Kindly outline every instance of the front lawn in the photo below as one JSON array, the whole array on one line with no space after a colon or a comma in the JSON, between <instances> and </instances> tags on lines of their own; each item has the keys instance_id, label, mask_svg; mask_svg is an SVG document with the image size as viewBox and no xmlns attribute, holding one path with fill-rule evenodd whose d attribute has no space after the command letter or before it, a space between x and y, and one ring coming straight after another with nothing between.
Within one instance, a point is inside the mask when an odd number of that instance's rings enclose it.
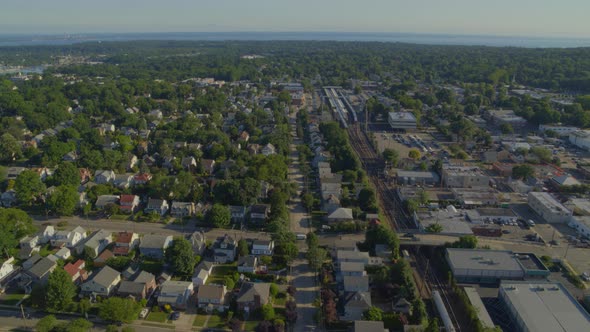
<instances>
[{"instance_id":1,"label":"front lawn","mask_svg":"<svg viewBox=\"0 0 590 332\"><path fill-rule=\"evenodd\" d=\"M149 314L146 318L147 321L157 322L161 323L165 323L167 320L169 314L168 314L164 312L155 312L153 311L149 313Z\"/></svg>"},{"instance_id":2,"label":"front lawn","mask_svg":"<svg viewBox=\"0 0 590 332\"><path fill-rule=\"evenodd\" d=\"M207 319L208 315L198 314L193 323L193 326L198 327L203 327Z\"/></svg>"},{"instance_id":3,"label":"front lawn","mask_svg":"<svg viewBox=\"0 0 590 332\"><path fill-rule=\"evenodd\" d=\"M226 264L214 265L211 276L207 280L207 284L224 284L225 277L233 275L237 270L236 263Z\"/></svg>"},{"instance_id":4,"label":"front lawn","mask_svg":"<svg viewBox=\"0 0 590 332\"><path fill-rule=\"evenodd\" d=\"M0 303L4 305L15 305L26 295L22 294L2 294L4 295L0 296Z\"/></svg>"},{"instance_id":5,"label":"front lawn","mask_svg":"<svg viewBox=\"0 0 590 332\"><path fill-rule=\"evenodd\" d=\"M256 328L260 322L260 321L253 320L249 320L244 322L245 323L244 330L247 331L255 331Z\"/></svg>"},{"instance_id":6,"label":"front lawn","mask_svg":"<svg viewBox=\"0 0 590 332\"><path fill-rule=\"evenodd\" d=\"M154 260L150 260L144 259L140 264L140 269L153 274L157 275L161 272L163 268L163 264L162 261Z\"/></svg>"},{"instance_id":7,"label":"front lawn","mask_svg":"<svg viewBox=\"0 0 590 332\"><path fill-rule=\"evenodd\" d=\"M275 306L277 306L284 307L286 303L287 299L287 295L285 292L282 292L278 293L273 302Z\"/></svg>"},{"instance_id":8,"label":"front lawn","mask_svg":"<svg viewBox=\"0 0 590 332\"><path fill-rule=\"evenodd\" d=\"M207 327L210 328L223 328L225 327L225 323L223 319L220 315L216 315L212 314L207 324Z\"/></svg>"}]
</instances>

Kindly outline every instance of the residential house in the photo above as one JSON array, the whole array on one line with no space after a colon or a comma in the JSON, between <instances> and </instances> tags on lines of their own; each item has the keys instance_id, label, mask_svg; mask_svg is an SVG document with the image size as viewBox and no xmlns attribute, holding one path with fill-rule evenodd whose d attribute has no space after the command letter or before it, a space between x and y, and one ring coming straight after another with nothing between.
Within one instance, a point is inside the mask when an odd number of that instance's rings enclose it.
<instances>
[{"instance_id":1,"label":"residential house","mask_svg":"<svg viewBox=\"0 0 590 332\"><path fill-rule=\"evenodd\" d=\"M253 155L257 155L259 153L260 149L261 148L259 144L248 144L246 148L249 152L249 153Z\"/></svg>"},{"instance_id":2,"label":"residential house","mask_svg":"<svg viewBox=\"0 0 590 332\"><path fill-rule=\"evenodd\" d=\"M397 301L395 303L393 307L393 311L397 313L402 313L408 315L411 313L412 305L409 301L402 297Z\"/></svg>"},{"instance_id":3,"label":"residential house","mask_svg":"<svg viewBox=\"0 0 590 332\"><path fill-rule=\"evenodd\" d=\"M224 236L219 238L214 246L214 261L217 263L229 263L234 261L236 256L237 242L230 236L226 234Z\"/></svg>"},{"instance_id":4,"label":"residential house","mask_svg":"<svg viewBox=\"0 0 590 332\"><path fill-rule=\"evenodd\" d=\"M120 197L117 195L101 195L97 197L97 200L95 204L95 207L100 210L104 209L107 205L117 205L119 202Z\"/></svg>"},{"instance_id":5,"label":"residential house","mask_svg":"<svg viewBox=\"0 0 590 332\"><path fill-rule=\"evenodd\" d=\"M16 192L15 190L11 189L3 193L0 197L0 202L3 207L9 208L11 207L17 203Z\"/></svg>"},{"instance_id":6,"label":"residential house","mask_svg":"<svg viewBox=\"0 0 590 332\"><path fill-rule=\"evenodd\" d=\"M197 167L197 163L195 158L191 156L187 157L182 158L181 163L181 165L183 168L188 170L193 169Z\"/></svg>"},{"instance_id":7,"label":"residential house","mask_svg":"<svg viewBox=\"0 0 590 332\"><path fill-rule=\"evenodd\" d=\"M133 178L133 174L117 174L114 179L113 181L113 185L118 188L121 189L127 189L131 186Z\"/></svg>"},{"instance_id":8,"label":"residential house","mask_svg":"<svg viewBox=\"0 0 590 332\"><path fill-rule=\"evenodd\" d=\"M204 233L199 231L195 231L190 235L188 239L192 246L194 254L200 255L202 254L206 246L206 238Z\"/></svg>"},{"instance_id":9,"label":"residential house","mask_svg":"<svg viewBox=\"0 0 590 332\"><path fill-rule=\"evenodd\" d=\"M57 267L57 262L47 257L44 257L39 260L31 267L25 271L26 277L32 284L39 283L43 284L46 283L50 273Z\"/></svg>"},{"instance_id":10,"label":"residential house","mask_svg":"<svg viewBox=\"0 0 590 332\"><path fill-rule=\"evenodd\" d=\"M146 184L152 179L152 175L148 173L140 173L133 176L133 185L142 185Z\"/></svg>"},{"instance_id":11,"label":"residential house","mask_svg":"<svg viewBox=\"0 0 590 332\"><path fill-rule=\"evenodd\" d=\"M74 263L68 263L64 266L64 270L69 274L72 279L72 283L73 282L77 284L81 281L83 281L86 279L87 275L86 271L84 270L85 266L85 261L81 259L79 259Z\"/></svg>"},{"instance_id":12,"label":"residential house","mask_svg":"<svg viewBox=\"0 0 590 332\"><path fill-rule=\"evenodd\" d=\"M363 319L363 313L368 310L372 306L371 297L369 292L350 292L343 295L342 301L344 309L344 313L341 318L341 320L355 321Z\"/></svg>"},{"instance_id":13,"label":"residential house","mask_svg":"<svg viewBox=\"0 0 590 332\"><path fill-rule=\"evenodd\" d=\"M36 253L39 253L40 251L40 246L35 246L37 247L28 248L30 247L24 247L20 248L18 254L18 258L22 260L23 259L27 259L29 258Z\"/></svg>"},{"instance_id":14,"label":"residential house","mask_svg":"<svg viewBox=\"0 0 590 332\"><path fill-rule=\"evenodd\" d=\"M37 233L38 239L38 243L41 244L45 244L49 242L55 234L55 230L53 226L49 225L42 227L42 229Z\"/></svg>"},{"instance_id":15,"label":"residential house","mask_svg":"<svg viewBox=\"0 0 590 332\"><path fill-rule=\"evenodd\" d=\"M71 258L71 250L68 248L64 247L60 249L54 254L53 255L59 259L63 260L67 260L70 256Z\"/></svg>"},{"instance_id":16,"label":"residential house","mask_svg":"<svg viewBox=\"0 0 590 332\"><path fill-rule=\"evenodd\" d=\"M235 223L242 223L245 219L247 210L246 207L242 206L229 206L231 214L231 221Z\"/></svg>"},{"instance_id":17,"label":"residential house","mask_svg":"<svg viewBox=\"0 0 590 332\"><path fill-rule=\"evenodd\" d=\"M365 263L351 262L341 262L338 267L337 271L336 278L339 281L343 280L343 277L350 276L365 276L366 274L365 267Z\"/></svg>"},{"instance_id":18,"label":"residential house","mask_svg":"<svg viewBox=\"0 0 590 332\"><path fill-rule=\"evenodd\" d=\"M326 221L330 222L351 221L354 220L353 213L351 208L337 208L337 209L333 211L333 212L326 216Z\"/></svg>"},{"instance_id":19,"label":"residential house","mask_svg":"<svg viewBox=\"0 0 590 332\"><path fill-rule=\"evenodd\" d=\"M153 274L143 271L142 271L132 280L126 280L122 281L119 287L118 291L118 295L122 297L129 297L133 298L137 301L148 298L156 287L156 282L155 277Z\"/></svg>"},{"instance_id":20,"label":"residential house","mask_svg":"<svg viewBox=\"0 0 590 332\"><path fill-rule=\"evenodd\" d=\"M27 168L21 167L8 167L6 170L6 179L9 180L16 180L17 176L25 170Z\"/></svg>"},{"instance_id":21,"label":"residential house","mask_svg":"<svg viewBox=\"0 0 590 332\"><path fill-rule=\"evenodd\" d=\"M111 170L97 170L95 173L94 182L98 184L106 184L110 183L114 181L116 176L115 172Z\"/></svg>"},{"instance_id":22,"label":"residential house","mask_svg":"<svg viewBox=\"0 0 590 332\"><path fill-rule=\"evenodd\" d=\"M54 247L60 247L65 246L69 248L72 248L78 245L80 241L81 241L87 238L86 231L82 227L78 226L74 230L70 231L60 231L56 232L51 240L51 245Z\"/></svg>"},{"instance_id":23,"label":"residential house","mask_svg":"<svg viewBox=\"0 0 590 332\"><path fill-rule=\"evenodd\" d=\"M194 292L194 287L192 282L176 281L168 280L163 283L161 287L160 294L158 297L158 304L161 305L170 304L173 308L182 309L187 308L188 303Z\"/></svg>"},{"instance_id":24,"label":"residential house","mask_svg":"<svg viewBox=\"0 0 590 332\"><path fill-rule=\"evenodd\" d=\"M169 207L169 206L166 200L156 199L149 198L145 212L148 213L155 212L162 216L168 211Z\"/></svg>"},{"instance_id":25,"label":"residential house","mask_svg":"<svg viewBox=\"0 0 590 332\"><path fill-rule=\"evenodd\" d=\"M277 153L276 148L271 143L267 143L264 147L262 147L260 151L264 156L268 156L273 155Z\"/></svg>"},{"instance_id":26,"label":"residential house","mask_svg":"<svg viewBox=\"0 0 590 332\"><path fill-rule=\"evenodd\" d=\"M83 184L91 180L92 174L88 168L79 168L78 171L79 171L80 179L81 179L80 183Z\"/></svg>"},{"instance_id":27,"label":"residential house","mask_svg":"<svg viewBox=\"0 0 590 332\"><path fill-rule=\"evenodd\" d=\"M269 303L270 295L270 283L260 283L244 282L241 287L236 299L238 310L239 310L251 313L260 308L265 304Z\"/></svg>"},{"instance_id":28,"label":"residential house","mask_svg":"<svg viewBox=\"0 0 590 332\"><path fill-rule=\"evenodd\" d=\"M131 171L138 163L138 158L136 155L132 154L129 154L127 158L127 164L126 166L127 170Z\"/></svg>"},{"instance_id":29,"label":"residential house","mask_svg":"<svg viewBox=\"0 0 590 332\"><path fill-rule=\"evenodd\" d=\"M108 266L104 266L100 271L94 273L89 280L82 284L81 293L85 295L107 297L111 295L114 290L121 280L121 276L119 272L115 270Z\"/></svg>"},{"instance_id":30,"label":"residential house","mask_svg":"<svg viewBox=\"0 0 590 332\"><path fill-rule=\"evenodd\" d=\"M272 255L272 254L274 250L274 241L270 240L254 240L252 246L252 255Z\"/></svg>"},{"instance_id":31,"label":"residential house","mask_svg":"<svg viewBox=\"0 0 590 332\"><path fill-rule=\"evenodd\" d=\"M114 257L114 255L112 251L108 249L106 249L96 257L93 262L95 268L96 267L100 267L105 266L107 262L109 259Z\"/></svg>"},{"instance_id":32,"label":"residential house","mask_svg":"<svg viewBox=\"0 0 590 332\"><path fill-rule=\"evenodd\" d=\"M63 162L64 161L69 162L76 162L79 158L79 156L77 152L75 151L71 151L67 153L62 157Z\"/></svg>"},{"instance_id":33,"label":"residential house","mask_svg":"<svg viewBox=\"0 0 590 332\"><path fill-rule=\"evenodd\" d=\"M23 238L19 241L19 244L20 248L33 248L38 246L39 242L39 236L35 235L30 235L32 236L27 236Z\"/></svg>"},{"instance_id":34,"label":"residential house","mask_svg":"<svg viewBox=\"0 0 590 332\"><path fill-rule=\"evenodd\" d=\"M145 235L141 240L139 245L140 253L145 256L157 259L162 259L164 256L164 251L172 244L173 238L171 235Z\"/></svg>"},{"instance_id":35,"label":"residential house","mask_svg":"<svg viewBox=\"0 0 590 332\"><path fill-rule=\"evenodd\" d=\"M222 285L203 285L199 286L197 296L197 307L202 308L212 309L216 309L219 311L224 311L225 307L225 298L227 291L226 286Z\"/></svg>"},{"instance_id":36,"label":"residential house","mask_svg":"<svg viewBox=\"0 0 590 332\"><path fill-rule=\"evenodd\" d=\"M102 123L97 128L99 132L100 135L103 136L108 132L114 133L115 132L115 128L114 124Z\"/></svg>"},{"instance_id":37,"label":"residential house","mask_svg":"<svg viewBox=\"0 0 590 332\"><path fill-rule=\"evenodd\" d=\"M109 244L113 242L112 233L103 229L96 231L91 235L83 242L76 246L76 252L79 256L84 253L92 253L92 258L97 257Z\"/></svg>"},{"instance_id":38,"label":"residential house","mask_svg":"<svg viewBox=\"0 0 590 332\"><path fill-rule=\"evenodd\" d=\"M205 173L209 174L213 174L216 162L214 161L216 160L208 159L202 159L200 163Z\"/></svg>"},{"instance_id":39,"label":"residential house","mask_svg":"<svg viewBox=\"0 0 590 332\"><path fill-rule=\"evenodd\" d=\"M330 194L323 202L323 210L330 214L336 210L341 207L340 199L336 196L332 194Z\"/></svg>"},{"instance_id":40,"label":"residential house","mask_svg":"<svg viewBox=\"0 0 590 332\"><path fill-rule=\"evenodd\" d=\"M239 258L238 260L237 267L237 271L241 273L255 273L257 268L258 263L258 259L256 256L248 255L249 256L244 256Z\"/></svg>"},{"instance_id":41,"label":"residential house","mask_svg":"<svg viewBox=\"0 0 590 332\"><path fill-rule=\"evenodd\" d=\"M371 257L368 252L362 252L354 250L355 251L343 250L338 250L336 253L336 257L335 262L338 267L342 262L362 263L366 266L373 265L382 265L382 258L378 257Z\"/></svg>"},{"instance_id":42,"label":"residential house","mask_svg":"<svg viewBox=\"0 0 590 332\"><path fill-rule=\"evenodd\" d=\"M369 277L365 275L366 276L347 276L343 277L343 281L342 284L344 292L370 292L369 285Z\"/></svg>"},{"instance_id":43,"label":"residential house","mask_svg":"<svg viewBox=\"0 0 590 332\"><path fill-rule=\"evenodd\" d=\"M35 254L29 258L24 262L22 264L23 269L27 270L31 268L33 266L40 260L42 259L42 256L38 255L40 254Z\"/></svg>"},{"instance_id":44,"label":"residential house","mask_svg":"<svg viewBox=\"0 0 590 332\"><path fill-rule=\"evenodd\" d=\"M248 142L250 137L249 133L246 131L242 131L239 135L239 139L245 142Z\"/></svg>"},{"instance_id":45,"label":"residential house","mask_svg":"<svg viewBox=\"0 0 590 332\"><path fill-rule=\"evenodd\" d=\"M190 202L182 202L174 201L172 204L170 211L170 214L175 217L182 217L191 216L193 215L195 211L195 207L194 203Z\"/></svg>"},{"instance_id":46,"label":"residential house","mask_svg":"<svg viewBox=\"0 0 590 332\"><path fill-rule=\"evenodd\" d=\"M211 274L213 269L214 263L209 261L202 261L195 269L193 274L192 281L195 287L197 287L201 285L204 285Z\"/></svg>"},{"instance_id":47,"label":"residential house","mask_svg":"<svg viewBox=\"0 0 590 332\"><path fill-rule=\"evenodd\" d=\"M139 208L140 200L139 196L135 195L123 194L120 197L119 202L121 211L128 212L126 213L131 213L135 212Z\"/></svg>"},{"instance_id":48,"label":"residential house","mask_svg":"<svg viewBox=\"0 0 590 332\"><path fill-rule=\"evenodd\" d=\"M118 234L115 242L115 246L112 253L116 256L127 256L131 250L133 250L139 243L139 237L137 233L124 231L119 233Z\"/></svg>"},{"instance_id":49,"label":"residential house","mask_svg":"<svg viewBox=\"0 0 590 332\"><path fill-rule=\"evenodd\" d=\"M270 213L270 206L266 204L256 204L251 206L250 211L250 222L255 223L260 223L265 222L268 217Z\"/></svg>"},{"instance_id":50,"label":"residential house","mask_svg":"<svg viewBox=\"0 0 590 332\"><path fill-rule=\"evenodd\" d=\"M2 262L0 266L0 284L4 284L4 281L7 280L10 275L15 271L14 262L15 261L14 257L10 257Z\"/></svg>"}]
</instances>

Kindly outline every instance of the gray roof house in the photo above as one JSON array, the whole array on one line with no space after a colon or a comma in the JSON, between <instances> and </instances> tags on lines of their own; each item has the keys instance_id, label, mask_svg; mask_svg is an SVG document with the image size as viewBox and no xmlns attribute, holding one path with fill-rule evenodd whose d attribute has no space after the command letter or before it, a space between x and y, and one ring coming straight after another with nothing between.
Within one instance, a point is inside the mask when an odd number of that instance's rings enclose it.
<instances>
[{"instance_id":1,"label":"gray roof house","mask_svg":"<svg viewBox=\"0 0 590 332\"><path fill-rule=\"evenodd\" d=\"M95 173L95 178L94 182L98 184L106 184L114 181L116 174L111 170L97 170Z\"/></svg>"},{"instance_id":2,"label":"gray roof house","mask_svg":"<svg viewBox=\"0 0 590 332\"><path fill-rule=\"evenodd\" d=\"M121 276L119 272L113 269L108 266L104 266L100 271L93 274L89 280L82 284L81 293L88 295L92 294L101 296L106 297L110 295L121 280Z\"/></svg>"},{"instance_id":3,"label":"gray roof house","mask_svg":"<svg viewBox=\"0 0 590 332\"><path fill-rule=\"evenodd\" d=\"M152 235L146 235L141 238L139 246L140 252L142 255L154 258L160 259L164 257L164 251L172 244L173 238L171 235L159 235L156 234Z\"/></svg>"},{"instance_id":4,"label":"gray roof house","mask_svg":"<svg viewBox=\"0 0 590 332\"><path fill-rule=\"evenodd\" d=\"M238 272L243 273L255 273L256 271L257 266L258 262L258 258L256 256L248 255L250 256L245 256L241 257L238 259L237 268Z\"/></svg>"},{"instance_id":5,"label":"gray roof house","mask_svg":"<svg viewBox=\"0 0 590 332\"><path fill-rule=\"evenodd\" d=\"M338 208L335 210L326 217L327 222L349 221L350 221L354 219L352 209L348 208Z\"/></svg>"},{"instance_id":6,"label":"gray roof house","mask_svg":"<svg viewBox=\"0 0 590 332\"><path fill-rule=\"evenodd\" d=\"M111 204L115 205L119 203L120 196L116 195L102 195L98 196L94 206L98 209L104 209L107 205Z\"/></svg>"},{"instance_id":7,"label":"gray roof house","mask_svg":"<svg viewBox=\"0 0 590 332\"><path fill-rule=\"evenodd\" d=\"M266 304L269 303L270 293L270 283L255 283L247 282L242 284L236 301L238 306L238 310L243 310L248 312L252 312L257 309Z\"/></svg>"},{"instance_id":8,"label":"gray roof house","mask_svg":"<svg viewBox=\"0 0 590 332\"><path fill-rule=\"evenodd\" d=\"M370 308L372 304L371 299L370 293L366 292L352 292L348 293L345 293L341 301L344 303L344 312L342 316L341 315L341 320L348 320L350 321L361 320L364 312Z\"/></svg>"},{"instance_id":9,"label":"gray roof house","mask_svg":"<svg viewBox=\"0 0 590 332\"><path fill-rule=\"evenodd\" d=\"M194 287L192 282L176 281L169 280L164 282L161 286L160 294L158 297L158 304L161 305L168 304L175 308L183 309L187 307L190 298L194 292Z\"/></svg>"},{"instance_id":10,"label":"gray roof house","mask_svg":"<svg viewBox=\"0 0 590 332\"><path fill-rule=\"evenodd\" d=\"M30 268L25 271L25 273L30 279L32 283L45 283L48 278L50 273L57 267L57 263L53 260L46 257L39 260Z\"/></svg>"},{"instance_id":11,"label":"gray roof house","mask_svg":"<svg viewBox=\"0 0 590 332\"><path fill-rule=\"evenodd\" d=\"M237 246L237 242L229 235L226 234L222 237L218 238L218 239L214 246L214 259L216 263L226 263L233 262L235 259Z\"/></svg>"},{"instance_id":12,"label":"gray roof house","mask_svg":"<svg viewBox=\"0 0 590 332\"><path fill-rule=\"evenodd\" d=\"M99 255L109 244L113 242L112 233L108 231L102 229L95 232L89 236L87 239L76 246L76 253L79 255L83 253L86 248L90 248L94 254L93 258Z\"/></svg>"}]
</instances>

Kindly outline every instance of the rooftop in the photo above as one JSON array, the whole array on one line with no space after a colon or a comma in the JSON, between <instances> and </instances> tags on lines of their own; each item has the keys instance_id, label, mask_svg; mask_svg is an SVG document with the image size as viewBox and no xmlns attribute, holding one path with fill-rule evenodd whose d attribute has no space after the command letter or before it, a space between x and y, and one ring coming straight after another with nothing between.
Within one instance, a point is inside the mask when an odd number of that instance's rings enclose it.
<instances>
[{"instance_id":1,"label":"rooftop","mask_svg":"<svg viewBox=\"0 0 590 332\"><path fill-rule=\"evenodd\" d=\"M567 332L590 331L590 316L569 292L565 288L561 283L548 283L540 282L536 283L522 282L514 282L502 282L500 286L500 296L513 307L516 314L529 331L542 332L547 332L562 331Z\"/></svg>"},{"instance_id":2,"label":"rooftop","mask_svg":"<svg viewBox=\"0 0 590 332\"><path fill-rule=\"evenodd\" d=\"M484 328L488 328L493 329L495 326L485 306L475 288L471 287L464 287L464 290L469 300L472 305L476 310L478 317L482 324Z\"/></svg>"},{"instance_id":3,"label":"rooftop","mask_svg":"<svg viewBox=\"0 0 590 332\"><path fill-rule=\"evenodd\" d=\"M529 194L529 198L532 197L536 198L542 205L552 210L559 211L569 211L568 209L548 192L530 192Z\"/></svg>"},{"instance_id":4,"label":"rooftop","mask_svg":"<svg viewBox=\"0 0 590 332\"><path fill-rule=\"evenodd\" d=\"M513 253L510 251L482 250L448 248L447 253L451 267L455 269L464 269L495 270L501 270L522 271L522 267L515 258Z\"/></svg>"},{"instance_id":5,"label":"rooftop","mask_svg":"<svg viewBox=\"0 0 590 332\"><path fill-rule=\"evenodd\" d=\"M389 119L396 121L416 121L416 119L414 115L410 112L389 112Z\"/></svg>"}]
</instances>

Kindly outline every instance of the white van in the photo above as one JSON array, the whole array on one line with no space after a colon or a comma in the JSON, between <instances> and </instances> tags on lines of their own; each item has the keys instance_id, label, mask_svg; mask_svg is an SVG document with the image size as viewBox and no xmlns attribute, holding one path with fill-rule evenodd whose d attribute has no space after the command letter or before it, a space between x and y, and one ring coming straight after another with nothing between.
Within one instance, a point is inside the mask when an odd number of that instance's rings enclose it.
<instances>
[{"instance_id":1,"label":"white van","mask_svg":"<svg viewBox=\"0 0 590 332\"><path fill-rule=\"evenodd\" d=\"M296 235L296 239L299 240L305 240L306 238L306 234L301 233L297 233Z\"/></svg>"},{"instance_id":2,"label":"white van","mask_svg":"<svg viewBox=\"0 0 590 332\"><path fill-rule=\"evenodd\" d=\"M535 222L531 219L530 218L527 222L528 225L532 227L536 226L535 225Z\"/></svg>"}]
</instances>

